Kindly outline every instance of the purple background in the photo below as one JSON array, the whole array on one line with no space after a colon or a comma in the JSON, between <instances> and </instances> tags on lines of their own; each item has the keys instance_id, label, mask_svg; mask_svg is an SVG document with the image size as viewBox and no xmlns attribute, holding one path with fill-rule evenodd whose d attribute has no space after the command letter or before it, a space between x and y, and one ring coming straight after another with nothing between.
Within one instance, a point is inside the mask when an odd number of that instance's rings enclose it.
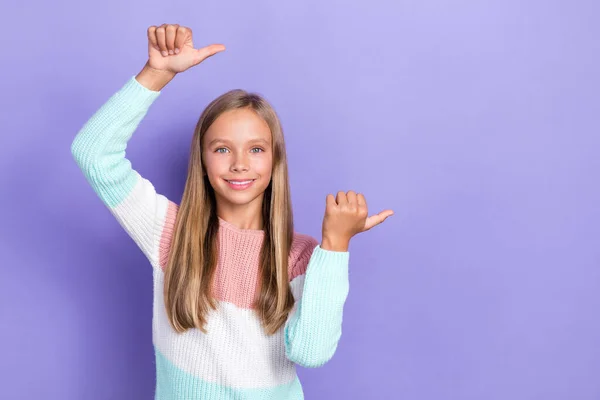
<instances>
[{"instance_id":1,"label":"purple background","mask_svg":"<svg viewBox=\"0 0 600 400\"><path fill-rule=\"evenodd\" d=\"M371 213L391 207L397 213L382 225L353 239L351 246L351 289L345 310L342 340L333 359L321 369L298 369L307 399L600 399L600 239L599 6L597 1L304 1L291 3L261 0L250 2L110 1L2 2L3 30L0 162L2 197L0 305L0 399L151 399L155 380L151 330L151 266L91 190L70 156L70 142L88 118L146 62L146 29L150 24L179 23L193 28L197 45L224 42L228 51L179 76L167 86L130 142L127 154L136 169L153 182L158 190L178 203L185 179L190 138L201 110L216 96L235 87L258 91L271 100L282 118L287 142L297 231L319 237L326 194L353 189L365 193Z\"/></svg>"}]
</instances>

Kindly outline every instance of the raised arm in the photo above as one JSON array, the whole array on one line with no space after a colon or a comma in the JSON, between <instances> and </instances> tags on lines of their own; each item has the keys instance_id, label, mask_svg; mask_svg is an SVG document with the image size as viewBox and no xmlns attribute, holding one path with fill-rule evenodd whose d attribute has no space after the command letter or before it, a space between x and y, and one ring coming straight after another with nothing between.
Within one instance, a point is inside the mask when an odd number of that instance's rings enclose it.
<instances>
[{"instance_id":1,"label":"raised arm","mask_svg":"<svg viewBox=\"0 0 600 400\"><path fill-rule=\"evenodd\" d=\"M169 202L164 196L157 194L152 184L133 169L130 162L126 157L127 143L152 104L161 92L152 90L140 83L136 77L131 77L86 123L77 134L71 145L72 155L88 181L96 193L154 266L159 265L158 245L162 228L167 220L174 217L169 211ZM141 81L157 89L167 83L145 69L137 75Z\"/></svg>"},{"instance_id":2,"label":"raised arm","mask_svg":"<svg viewBox=\"0 0 600 400\"><path fill-rule=\"evenodd\" d=\"M394 213L391 209L369 217L366 200L362 194L350 191L347 194L339 191L336 197L330 194L326 197L326 208L322 229L323 237L320 245L315 239L305 239L295 248L302 248L292 269L293 275L290 285L296 302L284 328L286 355L292 361L304 367L318 367L326 363L335 353L342 331L343 308L349 291L349 254L348 250L350 239L357 234L368 230L381 223Z\"/></svg>"},{"instance_id":3,"label":"raised arm","mask_svg":"<svg viewBox=\"0 0 600 400\"><path fill-rule=\"evenodd\" d=\"M164 24L158 27L150 26L147 31L148 41L148 60L140 73L128 80L87 122L77 134L71 146L72 154L78 165L97 194L155 267L160 266L166 249L161 249L161 236L170 234L176 217L177 206L156 192L152 184L133 169L125 154L127 143L152 104L159 95L161 90L179 73L199 64L207 58L226 49L223 45L216 44L196 49L193 44L191 29L175 24Z\"/></svg>"}]
</instances>

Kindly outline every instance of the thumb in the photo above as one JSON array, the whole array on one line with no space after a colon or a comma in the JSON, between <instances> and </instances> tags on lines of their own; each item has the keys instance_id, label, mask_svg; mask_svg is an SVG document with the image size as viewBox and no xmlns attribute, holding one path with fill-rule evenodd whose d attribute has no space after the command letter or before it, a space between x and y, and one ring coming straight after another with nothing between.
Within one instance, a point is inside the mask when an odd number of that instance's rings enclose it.
<instances>
[{"instance_id":1,"label":"thumb","mask_svg":"<svg viewBox=\"0 0 600 400\"><path fill-rule=\"evenodd\" d=\"M378 214L371 216L366 219L365 226L363 232L372 228L377 225L381 224L383 222L390 216L394 214L395 213L391 210L387 210L383 211Z\"/></svg>"},{"instance_id":2,"label":"thumb","mask_svg":"<svg viewBox=\"0 0 600 400\"><path fill-rule=\"evenodd\" d=\"M195 65L199 64L206 59L216 54L225 50L225 46L221 44L214 44L196 50L196 54L194 60Z\"/></svg>"}]
</instances>

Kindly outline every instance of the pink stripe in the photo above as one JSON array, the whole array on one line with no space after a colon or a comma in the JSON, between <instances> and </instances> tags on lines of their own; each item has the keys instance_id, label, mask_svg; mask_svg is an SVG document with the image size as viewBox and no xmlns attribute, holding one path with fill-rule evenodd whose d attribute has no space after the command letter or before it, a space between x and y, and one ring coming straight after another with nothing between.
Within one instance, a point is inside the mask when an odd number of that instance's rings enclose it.
<instances>
[{"instance_id":1,"label":"pink stripe","mask_svg":"<svg viewBox=\"0 0 600 400\"><path fill-rule=\"evenodd\" d=\"M316 239L308 235L296 233L294 233L294 237L290 253L289 264L289 280L291 281L298 276L305 274L309 261L315 248L319 243Z\"/></svg>"},{"instance_id":2,"label":"pink stripe","mask_svg":"<svg viewBox=\"0 0 600 400\"><path fill-rule=\"evenodd\" d=\"M162 270L164 271L166 267L167 263L173 235L174 229L178 208L177 204L176 204L171 201L169 201L162 232L161 237L159 244L159 263Z\"/></svg>"},{"instance_id":3,"label":"pink stripe","mask_svg":"<svg viewBox=\"0 0 600 400\"><path fill-rule=\"evenodd\" d=\"M260 249L263 240L263 236L249 235L230 229L221 224L219 231L219 256L212 287L213 294L216 299L234 304L239 308L250 309L254 308L254 301L258 294L259 263ZM314 248L318 245L318 241L309 235L301 234L295 232L288 260L288 277L289 281L305 273ZM169 202L159 246L160 267L164 271L166 267L173 236L178 207L175 203ZM249 246L244 253L240 252L236 254L230 251L226 251L235 240L240 238L241 235Z\"/></svg>"},{"instance_id":4,"label":"pink stripe","mask_svg":"<svg viewBox=\"0 0 600 400\"><path fill-rule=\"evenodd\" d=\"M214 295L216 299L234 304L239 308L248 309L256 308L254 302L258 295L259 263L260 249L258 245L263 243L261 237L255 248L245 254L236 254L228 253L220 255L219 260L212 287ZM288 277L289 281L305 273L312 253L318 242L310 236L303 234L295 233L288 261ZM219 233L221 243L226 243L231 232L221 229ZM226 247L221 245L220 252Z\"/></svg>"}]
</instances>

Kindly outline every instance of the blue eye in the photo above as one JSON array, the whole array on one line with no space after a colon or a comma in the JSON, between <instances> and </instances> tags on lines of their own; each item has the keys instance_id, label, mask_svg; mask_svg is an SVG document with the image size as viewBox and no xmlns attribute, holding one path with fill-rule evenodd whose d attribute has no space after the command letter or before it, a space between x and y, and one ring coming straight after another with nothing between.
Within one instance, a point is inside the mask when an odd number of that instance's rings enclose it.
<instances>
[{"instance_id":1,"label":"blue eye","mask_svg":"<svg viewBox=\"0 0 600 400\"><path fill-rule=\"evenodd\" d=\"M215 153L224 153L219 150L229 150L227 149L222 147L220 148L215 149ZM264 152L264 150L262 148L256 147L251 150L260 150L259 152ZM252 152L257 153L259 153L257 152L252 151Z\"/></svg>"}]
</instances>

